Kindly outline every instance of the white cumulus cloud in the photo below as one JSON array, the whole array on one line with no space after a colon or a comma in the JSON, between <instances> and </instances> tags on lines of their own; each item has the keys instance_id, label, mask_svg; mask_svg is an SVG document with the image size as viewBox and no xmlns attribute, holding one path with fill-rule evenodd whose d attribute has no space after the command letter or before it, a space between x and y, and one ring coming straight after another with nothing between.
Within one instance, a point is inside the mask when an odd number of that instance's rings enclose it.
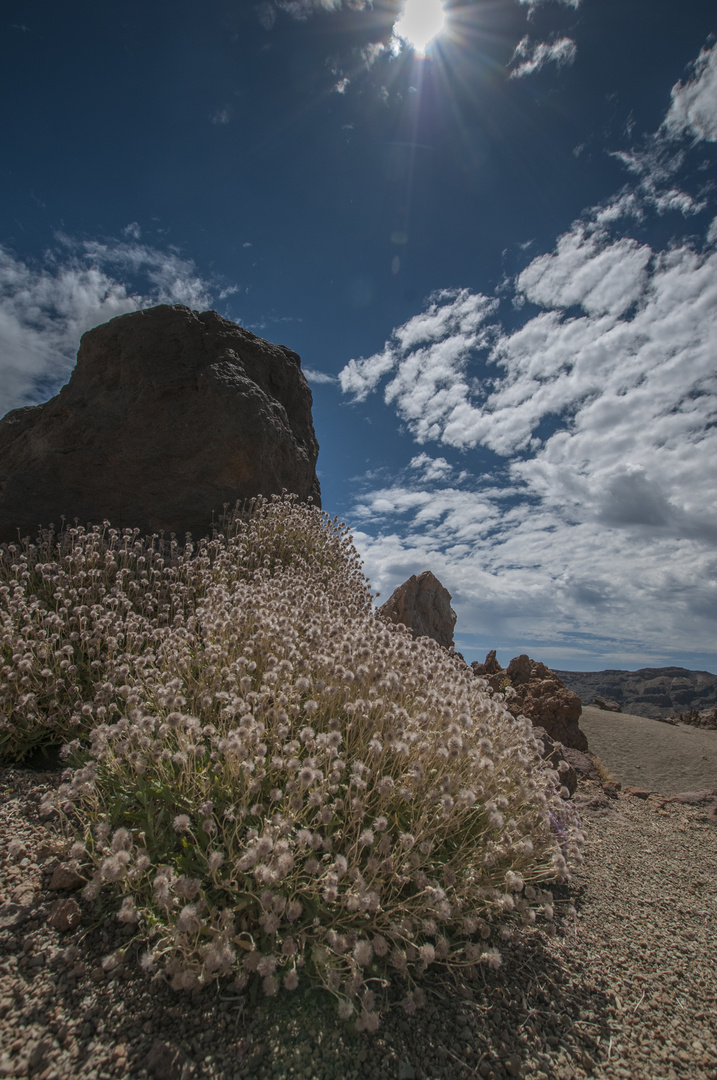
<instances>
[{"instance_id":1,"label":"white cumulus cloud","mask_svg":"<svg viewBox=\"0 0 717 1080\"><path fill-rule=\"evenodd\" d=\"M439 481L447 479L453 472L453 466L442 457L434 458L425 453L421 453L410 460L409 465L410 468L420 473L423 482Z\"/></svg>"},{"instance_id":2,"label":"white cumulus cloud","mask_svg":"<svg viewBox=\"0 0 717 1080\"><path fill-rule=\"evenodd\" d=\"M407 422L419 442L448 434L454 424L460 440L465 423L465 413L472 411L468 401L470 389L465 370L471 353L488 345L489 335L485 320L497 310L497 301L464 289L442 291L431 298L427 309L395 330L392 338L380 353L366 359L351 360L339 374L341 390L363 401L379 384L386 375L393 374L384 391L385 402L395 404L399 413Z\"/></svg>"},{"instance_id":3,"label":"white cumulus cloud","mask_svg":"<svg viewBox=\"0 0 717 1080\"><path fill-rule=\"evenodd\" d=\"M510 78L522 78L541 70L547 63L553 63L560 67L572 64L577 56L577 48L575 43L572 39L564 37L552 42L532 42L527 34L521 40L516 47L509 64L512 69L510 73Z\"/></svg>"},{"instance_id":4,"label":"white cumulus cloud","mask_svg":"<svg viewBox=\"0 0 717 1080\"><path fill-rule=\"evenodd\" d=\"M578 305L590 314L621 314L632 306L644 291L647 283L647 269L652 253L648 246L629 238L624 238L611 242L602 230L588 229L579 224L559 238L555 252L535 259L517 278L518 288L533 302L542 306L565 308Z\"/></svg>"},{"instance_id":5,"label":"white cumulus cloud","mask_svg":"<svg viewBox=\"0 0 717 1080\"><path fill-rule=\"evenodd\" d=\"M318 370L307 368L303 368L303 374L309 382L317 384L334 384L338 381L336 376Z\"/></svg>"},{"instance_id":6,"label":"white cumulus cloud","mask_svg":"<svg viewBox=\"0 0 717 1080\"><path fill-rule=\"evenodd\" d=\"M157 303L182 303L192 307L206 308L211 304L207 283L202 280L192 263L173 251L160 251L136 240L139 229L135 222L125 230L128 240L74 242L65 237L37 263L19 259L13 252L0 246L0 417L11 409L48 399L65 382L71 372L82 333L114 316Z\"/></svg>"},{"instance_id":7,"label":"white cumulus cloud","mask_svg":"<svg viewBox=\"0 0 717 1080\"><path fill-rule=\"evenodd\" d=\"M666 131L673 135L685 133L693 136L697 140L717 142L717 43L709 49L703 49L693 67L693 77L685 83L679 82L672 88L672 102L664 124Z\"/></svg>"}]
</instances>

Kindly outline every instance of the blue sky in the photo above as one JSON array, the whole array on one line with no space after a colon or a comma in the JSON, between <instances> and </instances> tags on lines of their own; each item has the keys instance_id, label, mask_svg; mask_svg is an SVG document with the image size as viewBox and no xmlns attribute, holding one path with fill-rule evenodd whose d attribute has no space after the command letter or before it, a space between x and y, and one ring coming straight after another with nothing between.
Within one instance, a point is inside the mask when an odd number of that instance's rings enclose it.
<instances>
[{"instance_id":1,"label":"blue sky","mask_svg":"<svg viewBox=\"0 0 717 1080\"><path fill-rule=\"evenodd\" d=\"M117 314L161 301L215 309L259 334L298 351L312 386L324 508L350 522L369 577L384 599L408 575L430 568L453 594L457 645L470 661L496 647L503 663L521 651L562 669L632 668L670 664L717 670L717 189L717 21L712 3L657 0L446 0L444 29L422 55L402 34L405 0L247 0L108 5L10 0L3 8L0 59L2 158L0 165L0 412L45 400L67 380L82 331ZM441 8L439 0L407 0L411 5Z\"/></svg>"}]
</instances>

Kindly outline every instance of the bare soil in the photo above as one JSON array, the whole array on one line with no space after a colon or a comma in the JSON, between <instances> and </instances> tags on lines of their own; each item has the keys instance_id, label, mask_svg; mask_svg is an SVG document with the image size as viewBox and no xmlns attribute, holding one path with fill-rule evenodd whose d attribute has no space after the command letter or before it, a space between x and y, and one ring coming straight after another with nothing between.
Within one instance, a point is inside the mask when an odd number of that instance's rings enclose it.
<instances>
[{"instance_id":1,"label":"bare soil","mask_svg":"<svg viewBox=\"0 0 717 1080\"><path fill-rule=\"evenodd\" d=\"M604 765L622 785L643 788L664 795L717 788L717 731L699 729L685 724L672 725L662 721L625 713L615 713L588 706L581 711L580 726L587 736L590 752L598 756Z\"/></svg>"}]
</instances>

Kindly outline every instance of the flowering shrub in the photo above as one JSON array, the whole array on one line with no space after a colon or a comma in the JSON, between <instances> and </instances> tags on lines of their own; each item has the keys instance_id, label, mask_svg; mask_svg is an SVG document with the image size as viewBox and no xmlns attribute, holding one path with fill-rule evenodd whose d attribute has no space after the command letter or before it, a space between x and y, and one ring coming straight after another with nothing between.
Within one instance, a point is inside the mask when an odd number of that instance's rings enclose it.
<instances>
[{"instance_id":1,"label":"flowering shrub","mask_svg":"<svg viewBox=\"0 0 717 1080\"><path fill-rule=\"evenodd\" d=\"M154 538L145 544L132 529L120 534L106 525L88 533L81 528L71 528L57 537L51 530L44 532L36 544L0 546L0 755L20 761L37 746L62 743L86 732L114 706L125 704L117 694L130 670L141 670L169 634L176 614L183 618L200 594L203 557L193 562L191 544L182 550L175 540L164 544Z\"/></svg>"},{"instance_id":2,"label":"flowering shrub","mask_svg":"<svg viewBox=\"0 0 717 1080\"><path fill-rule=\"evenodd\" d=\"M381 990L396 978L405 981L408 1010L421 1002L416 981L429 966L499 965L499 943L554 912L546 883L568 878L567 859L580 859L581 837L572 807L561 799L558 776L543 760L529 720L514 720L465 665L429 639L414 640L405 628L386 624L373 613L371 594L346 527L289 497L258 502L195 550L140 542L133 533L72 530L55 551L48 535L38 547L7 552L3 566L4 748L17 753L61 730L75 766L58 792L59 806L85 829L75 851L85 851L95 866L88 897L110 884L122 898L118 919L147 926L151 943L143 965L162 970L178 990L231 974L239 987L260 984L266 995L296 988L303 973L313 976L338 999L340 1016L356 1015L359 1029L377 1029Z\"/></svg>"}]
</instances>

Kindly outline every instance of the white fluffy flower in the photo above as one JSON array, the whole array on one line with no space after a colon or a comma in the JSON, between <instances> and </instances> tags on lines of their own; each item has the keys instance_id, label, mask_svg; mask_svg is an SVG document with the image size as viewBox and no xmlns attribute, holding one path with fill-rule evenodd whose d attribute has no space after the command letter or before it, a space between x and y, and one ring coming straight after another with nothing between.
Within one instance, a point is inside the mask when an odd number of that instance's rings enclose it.
<instances>
[{"instance_id":1,"label":"white fluffy flower","mask_svg":"<svg viewBox=\"0 0 717 1080\"><path fill-rule=\"evenodd\" d=\"M353 956L356 961L361 967L365 967L369 965L373 957L373 949L371 944L368 940L361 938L356 943L353 950Z\"/></svg>"}]
</instances>

